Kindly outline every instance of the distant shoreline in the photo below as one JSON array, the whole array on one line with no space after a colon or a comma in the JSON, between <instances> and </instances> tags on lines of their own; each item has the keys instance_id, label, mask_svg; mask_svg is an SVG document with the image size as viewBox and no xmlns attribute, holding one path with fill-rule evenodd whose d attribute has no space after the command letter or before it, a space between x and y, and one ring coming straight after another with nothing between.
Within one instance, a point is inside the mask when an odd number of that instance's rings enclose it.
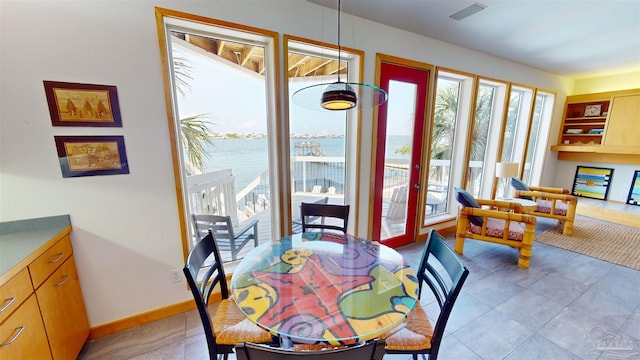
<instances>
[{"instance_id":1,"label":"distant shoreline","mask_svg":"<svg viewBox=\"0 0 640 360\"><path fill-rule=\"evenodd\" d=\"M209 135L209 139L216 139L220 140L227 139L266 139L267 135L260 133L245 134L231 133L214 133ZM336 134L291 134L290 138L296 139L329 138L344 138L344 135Z\"/></svg>"}]
</instances>

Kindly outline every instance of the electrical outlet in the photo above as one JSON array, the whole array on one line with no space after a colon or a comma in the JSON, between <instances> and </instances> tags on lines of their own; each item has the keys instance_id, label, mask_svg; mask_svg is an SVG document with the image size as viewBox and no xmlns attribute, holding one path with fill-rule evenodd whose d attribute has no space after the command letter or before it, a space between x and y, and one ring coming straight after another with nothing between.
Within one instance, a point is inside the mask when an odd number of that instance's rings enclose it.
<instances>
[{"instance_id":1,"label":"electrical outlet","mask_svg":"<svg viewBox=\"0 0 640 360\"><path fill-rule=\"evenodd\" d=\"M177 283L181 281L182 279L181 269L175 269L170 271L170 281L173 283Z\"/></svg>"}]
</instances>

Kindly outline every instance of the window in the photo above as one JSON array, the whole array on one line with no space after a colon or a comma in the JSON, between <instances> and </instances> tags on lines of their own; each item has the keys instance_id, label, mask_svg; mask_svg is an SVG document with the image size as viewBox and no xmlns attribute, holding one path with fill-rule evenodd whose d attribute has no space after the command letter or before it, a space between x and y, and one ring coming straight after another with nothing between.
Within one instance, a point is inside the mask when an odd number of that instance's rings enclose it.
<instances>
[{"instance_id":1,"label":"window","mask_svg":"<svg viewBox=\"0 0 640 360\"><path fill-rule=\"evenodd\" d=\"M172 139L176 180L185 254L198 239L194 231L191 214L205 214L229 216L237 229L253 219L258 219L258 239L267 240L279 235L278 228L270 225L279 223L278 202L273 201L271 194L278 193L278 143L275 136L278 132L275 99L275 75L276 34L267 31L240 26L234 27L228 23L220 24L214 20L203 21L200 16L196 21L189 15L157 9L161 14L162 30L159 35L163 42L167 63L163 64L167 91L172 96L168 99L170 134ZM231 260L231 251L220 248L224 260ZM240 251L238 258L253 248L253 242Z\"/></svg>"},{"instance_id":2,"label":"window","mask_svg":"<svg viewBox=\"0 0 640 360\"><path fill-rule=\"evenodd\" d=\"M498 146L501 142L501 121L505 108L504 103L506 95L506 84L485 79L480 79L475 101L475 109L473 123L473 132L470 141L468 172L466 189L476 197L481 198L490 198L493 184L493 170L497 156Z\"/></svg>"},{"instance_id":3,"label":"window","mask_svg":"<svg viewBox=\"0 0 640 360\"><path fill-rule=\"evenodd\" d=\"M353 190L356 184L358 164L356 153L358 145L358 111L323 111L310 110L296 103L291 96L297 91L311 85L336 82L339 75L341 81L358 81L361 65L362 52L341 49L339 65L337 47L285 36L285 45L287 52L287 75L289 99L289 133L290 159L292 231L297 233L301 230L299 210L301 202L326 202L332 204L357 204L357 194ZM356 229L355 207L352 206L349 224L349 229ZM319 103L321 95L319 91L317 99L312 99Z\"/></svg>"},{"instance_id":4,"label":"window","mask_svg":"<svg viewBox=\"0 0 640 360\"><path fill-rule=\"evenodd\" d=\"M431 126L430 146L430 153L425 215L423 219L423 225L427 225L432 219L436 219L441 215L445 215L457 207L450 207L450 200L454 199L452 189L458 185L463 174L461 165L455 168L454 164L464 164L466 138L469 121L469 111L472 95L474 78L470 75L449 70L438 69L437 74L433 118Z\"/></svg>"},{"instance_id":5,"label":"window","mask_svg":"<svg viewBox=\"0 0 640 360\"><path fill-rule=\"evenodd\" d=\"M522 178L525 183L534 185L539 183L541 176L542 168L541 164L544 162L545 153L555 99L555 95L548 92L539 90L536 94L532 119L528 138L527 147Z\"/></svg>"},{"instance_id":6,"label":"window","mask_svg":"<svg viewBox=\"0 0 640 360\"><path fill-rule=\"evenodd\" d=\"M532 106L533 89L516 86L512 86L510 92L506 122L503 134L502 152L499 161L504 162L521 164L524 157L526 141L529 127L529 122ZM509 181L497 181L497 189L495 193L501 196L507 196L509 189L504 187L509 185Z\"/></svg>"}]
</instances>

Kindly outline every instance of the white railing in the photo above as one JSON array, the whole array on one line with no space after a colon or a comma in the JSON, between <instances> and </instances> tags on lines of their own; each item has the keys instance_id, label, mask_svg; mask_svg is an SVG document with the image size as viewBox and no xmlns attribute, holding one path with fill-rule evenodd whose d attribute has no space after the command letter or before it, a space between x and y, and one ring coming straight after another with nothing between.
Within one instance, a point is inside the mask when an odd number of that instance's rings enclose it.
<instances>
[{"instance_id":1,"label":"white railing","mask_svg":"<svg viewBox=\"0 0 640 360\"><path fill-rule=\"evenodd\" d=\"M239 211L244 209L244 198L250 195L258 185L263 184L268 177L268 170L262 173L242 190L236 194L235 185L235 177L230 169L190 176L186 178L190 210L192 214L215 214L231 216L233 223L237 224L239 220ZM305 163L321 162L326 163L333 163L344 165L344 158L338 157L295 156L292 161L303 164L302 179L293 179L306 184L307 176ZM450 165L450 160L431 160L431 168L443 168L435 179L430 179L430 182L448 184L448 169ZM396 161L384 165L391 170L406 172L409 164ZM263 199L266 203L260 204L262 209L269 206L268 201ZM471 167L480 167L481 164L472 163ZM399 184L391 184L391 190ZM401 184L407 183L405 179Z\"/></svg>"},{"instance_id":2,"label":"white railing","mask_svg":"<svg viewBox=\"0 0 640 360\"><path fill-rule=\"evenodd\" d=\"M230 216L234 224L238 224L238 208L235 190L235 177L232 173L231 169L224 170L190 176L186 178L189 204L190 210L192 214L202 214L225 215Z\"/></svg>"}]
</instances>

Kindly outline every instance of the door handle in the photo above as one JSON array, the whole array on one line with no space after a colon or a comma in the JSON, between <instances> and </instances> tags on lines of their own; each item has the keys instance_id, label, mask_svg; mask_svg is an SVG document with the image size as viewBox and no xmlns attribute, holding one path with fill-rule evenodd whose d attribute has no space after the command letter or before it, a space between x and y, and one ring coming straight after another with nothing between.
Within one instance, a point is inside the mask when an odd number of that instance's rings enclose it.
<instances>
[{"instance_id":1,"label":"door handle","mask_svg":"<svg viewBox=\"0 0 640 360\"><path fill-rule=\"evenodd\" d=\"M415 190L419 190L420 188L420 184L414 184L413 187Z\"/></svg>"}]
</instances>

